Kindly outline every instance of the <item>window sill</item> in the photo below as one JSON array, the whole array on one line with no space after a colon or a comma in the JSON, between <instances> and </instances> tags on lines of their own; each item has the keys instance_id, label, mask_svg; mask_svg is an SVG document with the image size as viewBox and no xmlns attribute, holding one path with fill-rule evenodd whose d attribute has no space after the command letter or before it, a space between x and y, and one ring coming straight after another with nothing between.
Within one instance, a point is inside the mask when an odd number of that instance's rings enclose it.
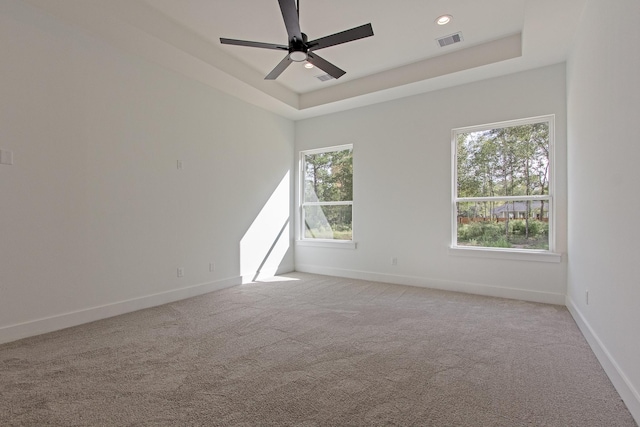
<instances>
[{"instance_id":1,"label":"window sill","mask_svg":"<svg viewBox=\"0 0 640 427\"><path fill-rule=\"evenodd\" d=\"M357 249L357 243L352 241L322 240L297 240L296 243L297 246L320 247L327 248L352 249Z\"/></svg>"},{"instance_id":2,"label":"window sill","mask_svg":"<svg viewBox=\"0 0 640 427\"><path fill-rule=\"evenodd\" d=\"M502 249L469 247L457 246L451 246L449 249L449 254L456 256L463 256L483 258L500 259L540 262L556 263L560 263L562 259L562 254L545 251L525 250Z\"/></svg>"}]
</instances>

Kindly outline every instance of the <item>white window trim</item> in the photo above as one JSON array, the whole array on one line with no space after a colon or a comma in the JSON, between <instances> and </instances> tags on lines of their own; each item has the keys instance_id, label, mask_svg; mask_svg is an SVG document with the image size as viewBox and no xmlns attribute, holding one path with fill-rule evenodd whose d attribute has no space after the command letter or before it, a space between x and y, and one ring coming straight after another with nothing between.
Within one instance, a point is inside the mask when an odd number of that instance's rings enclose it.
<instances>
[{"instance_id":1,"label":"white window trim","mask_svg":"<svg viewBox=\"0 0 640 427\"><path fill-rule=\"evenodd\" d=\"M449 249L449 254L455 256L465 256L481 258L499 259L523 261L532 261L554 263L558 263L563 259L561 254L544 250L533 250L501 248L478 247L464 246L452 246Z\"/></svg>"},{"instance_id":2,"label":"white window trim","mask_svg":"<svg viewBox=\"0 0 640 427\"><path fill-rule=\"evenodd\" d=\"M304 227L304 206L330 206L349 205L353 207L353 199L349 202L340 201L336 202L304 202L304 183L305 155L317 154L334 151L341 151L349 149L354 153L354 148L353 144L345 144L341 145L299 151L298 177L299 189L298 196L299 200L297 212L297 216L299 224L296 231L297 234L296 245L301 246L325 248L354 249L358 248L355 239L355 230L352 229L352 240L315 239L305 238Z\"/></svg>"},{"instance_id":3,"label":"white window trim","mask_svg":"<svg viewBox=\"0 0 640 427\"><path fill-rule=\"evenodd\" d=\"M514 260L548 262L560 262L562 258L561 254L555 252L556 242L556 226L557 222L555 205L554 200L555 192L555 114L485 124L452 129L451 134L452 200L451 209L451 245L449 251L449 255ZM509 196L488 198L480 197L457 198L457 134L538 123L547 121L549 125L549 194L532 196ZM457 232L458 222L456 204L461 201L483 201L491 199L509 201L548 200L549 204L549 250L522 249L479 247L457 245Z\"/></svg>"}]
</instances>

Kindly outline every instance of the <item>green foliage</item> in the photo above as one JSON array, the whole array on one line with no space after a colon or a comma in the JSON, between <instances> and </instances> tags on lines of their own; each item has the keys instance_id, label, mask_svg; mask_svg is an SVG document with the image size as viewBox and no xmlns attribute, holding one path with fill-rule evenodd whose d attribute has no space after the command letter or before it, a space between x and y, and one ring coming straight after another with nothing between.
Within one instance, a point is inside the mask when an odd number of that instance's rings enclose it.
<instances>
[{"instance_id":1,"label":"green foliage","mask_svg":"<svg viewBox=\"0 0 640 427\"><path fill-rule=\"evenodd\" d=\"M526 221L518 219L506 222L484 221L472 222L468 224L458 224L458 244L465 246L493 247L506 248L535 249L548 249L548 224L542 221L534 220L529 220L529 236L526 238Z\"/></svg>"},{"instance_id":2,"label":"green foliage","mask_svg":"<svg viewBox=\"0 0 640 427\"><path fill-rule=\"evenodd\" d=\"M305 201L317 201L321 202L340 201L351 201L353 198L353 158L351 149L307 155L305 157Z\"/></svg>"},{"instance_id":3,"label":"green foliage","mask_svg":"<svg viewBox=\"0 0 640 427\"><path fill-rule=\"evenodd\" d=\"M305 232L305 237L308 238L322 239L339 240L352 240L352 230L350 226L346 227L337 227L333 228L329 225L319 225L313 228L306 227Z\"/></svg>"},{"instance_id":4,"label":"green foliage","mask_svg":"<svg viewBox=\"0 0 640 427\"><path fill-rule=\"evenodd\" d=\"M481 246L490 247L507 248L511 248L512 244L503 236L500 237L494 240L488 240L482 241L482 242Z\"/></svg>"},{"instance_id":5,"label":"green foliage","mask_svg":"<svg viewBox=\"0 0 640 427\"><path fill-rule=\"evenodd\" d=\"M459 134L456 141L457 183L458 197L485 197L548 194L549 150L549 128L547 122Z\"/></svg>"},{"instance_id":6,"label":"green foliage","mask_svg":"<svg viewBox=\"0 0 640 427\"><path fill-rule=\"evenodd\" d=\"M511 220L510 223L511 229L514 234L518 234L525 235L526 233L526 221L522 220Z\"/></svg>"},{"instance_id":7,"label":"green foliage","mask_svg":"<svg viewBox=\"0 0 640 427\"><path fill-rule=\"evenodd\" d=\"M457 235L459 241L471 241L476 239L482 235L482 231L481 227L477 226L477 223L473 223L469 224L458 225Z\"/></svg>"},{"instance_id":8,"label":"green foliage","mask_svg":"<svg viewBox=\"0 0 640 427\"><path fill-rule=\"evenodd\" d=\"M548 223L542 221L530 219L528 225L528 237L547 236L548 234ZM522 219L517 220L512 220L508 223L510 223L511 232L514 234L526 236L527 226L526 221Z\"/></svg>"},{"instance_id":9,"label":"green foliage","mask_svg":"<svg viewBox=\"0 0 640 427\"><path fill-rule=\"evenodd\" d=\"M458 240L465 241L475 240L478 241L486 241L495 240L501 236L505 236L505 224L486 221L481 222L473 222L469 224L465 224L458 227Z\"/></svg>"},{"instance_id":10,"label":"green foliage","mask_svg":"<svg viewBox=\"0 0 640 427\"><path fill-rule=\"evenodd\" d=\"M458 244L491 247L538 248L548 249L548 223L534 219L537 215L544 219L548 210L548 201L520 201L506 202L504 198L516 196L549 195L549 122L537 123L456 134L456 159L457 197L486 198L490 200L460 201L457 205L457 214L466 223L458 225ZM506 221L505 217L521 215L526 212L530 218L528 222L519 218Z\"/></svg>"},{"instance_id":11,"label":"green foliage","mask_svg":"<svg viewBox=\"0 0 640 427\"><path fill-rule=\"evenodd\" d=\"M304 168L305 177L304 186L304 202L344 202L353 200L353 158L351 149L337 151L305 155ZM305 207L305 236L310 238L350 240L352 233L352 205L333 206L325 205Z\"/></svg>"},{"instance_id":12,"label":"green foliage","mask_svg":"<svg viewBox=\"0 0 640 427\"><path fill-rule=\"evenodd\" d=\"M544 236L548 236L548 223L536 220L530 220L529 223L529 237Z\"/></svg>"}]
</instances>

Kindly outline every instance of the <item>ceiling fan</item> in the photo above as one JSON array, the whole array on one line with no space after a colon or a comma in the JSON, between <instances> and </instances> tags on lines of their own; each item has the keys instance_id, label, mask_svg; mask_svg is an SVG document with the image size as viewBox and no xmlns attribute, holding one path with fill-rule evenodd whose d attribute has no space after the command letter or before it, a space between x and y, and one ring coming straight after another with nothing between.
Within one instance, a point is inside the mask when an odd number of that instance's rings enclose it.
<instances>
[{"instance_id":1,"label":"ceiling fan","mask_svg":"<svg viewBox=\"0 0 640 427\"><path fill-rule=\"evenodd\" d=\"M288 45L282 45L224 38L220 38L220 43L225 44L270 49L289 51L287 55L264 79L269 80L274 80L293 62L301 62L306 61L321 69L337 80L346 72L317 55L315 51L321 49L375 35L370 23L308 42L307 35L301 32L299 22L299 0L296 5L296 0L278 0L288 35Z\"/></svg>"}]
</instances>

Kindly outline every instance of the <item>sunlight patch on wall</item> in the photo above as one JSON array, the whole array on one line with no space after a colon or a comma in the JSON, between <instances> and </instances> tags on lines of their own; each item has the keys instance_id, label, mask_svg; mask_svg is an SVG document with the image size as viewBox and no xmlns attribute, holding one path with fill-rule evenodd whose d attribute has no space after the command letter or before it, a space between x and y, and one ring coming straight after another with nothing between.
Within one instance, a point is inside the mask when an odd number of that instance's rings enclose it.
<instances>
[{"instance_id":1,"label":"sunlight patch on wall","mask_svg":"<svg viewBox=\"0 0 640 427\"><path fill-rule=\"evenodd\" d=\"M240 267L242 279L242 283L245 283L274 276L276 273L290 246L290 217L290 172L287 172L243 237L240 243Z\"/></svg>"}]
</instances>

